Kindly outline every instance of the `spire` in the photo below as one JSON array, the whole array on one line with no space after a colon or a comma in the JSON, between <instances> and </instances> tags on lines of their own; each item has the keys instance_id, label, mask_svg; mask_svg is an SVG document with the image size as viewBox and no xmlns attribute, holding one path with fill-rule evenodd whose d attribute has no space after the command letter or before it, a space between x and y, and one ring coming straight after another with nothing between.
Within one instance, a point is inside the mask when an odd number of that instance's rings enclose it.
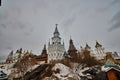
<instances>
[{"instance_id":1,"label":"spire","mask_svg":"<svg viewBox=\"0 0 120 80\"><path fill-rule=\"evenodd\" d=\"M86 42L86 46L85 49L91 49L91 48Z\"/></svg>"},{"instance_id":2,"label":"spire","mask_svg":"<svg viewBox=\"0 0 120 80\"><path fill-rule=\"evenodd\" d=\"M47 57L47 53L46 46L44 43L44 47L41 54L41 57Z\"/></svg>"},{"instance_id":3,"label":"spire","mask_svg":"<svg viewBox=\"0 0 120 80\"><path fill-rule=\"evenodd\" d=\"M44 47L43 50L46 50L46 45L44 43Z\"/></svg>"},{"instance_id":4,"label":"spire","mask_svg":"<svg viewBox=\"0 0 120 80\"><path fill-rule=\"evenodd\" d=\"M72 51L70 50L74 51L72 50L76 51L76 49L73 43L73 41L70 36L69 46L69 50L67 51Z\"/></svg>"},{"instance_id":5,"label":"spire","mask_svg":"<svg viewBox=\"0 0 120 80\"><path fill-rule=\"evenodd\" d=\"M56 24L56 27L54 32L54 36L59 36L60 35L58 31L58 27L57 29L58 24Z\"/></svg>"},{"instance_id":6,"label":"spire","mask_svg":"<svg viewBox=\"0 0 120 80\"><path fill-rule=\"evenodd\" d=\"M101 47L103 46L99 43L98 42L97 40L96 43L95 48Z\"/></svg>"},{"instance_id":7,"label":"spire","mask_svg":"<svg viewBox=\"0 0 120 80\"><path fill-rule=\"evenodd\" d=\"M72 59L73 57L73 61L77 56L77 51L75 47L71 38L70 36L70 38L69 45L68 54Z\"/></svg>"},{"instance_id":8,"label":"spire","mask_svg":"<svg viewBox=\"0 0 120 80\"><path fill-rule=\"evenodd\" d=\"M9 54L8 56L13 56L13 49Z\"/></svg>"}]
</instances>

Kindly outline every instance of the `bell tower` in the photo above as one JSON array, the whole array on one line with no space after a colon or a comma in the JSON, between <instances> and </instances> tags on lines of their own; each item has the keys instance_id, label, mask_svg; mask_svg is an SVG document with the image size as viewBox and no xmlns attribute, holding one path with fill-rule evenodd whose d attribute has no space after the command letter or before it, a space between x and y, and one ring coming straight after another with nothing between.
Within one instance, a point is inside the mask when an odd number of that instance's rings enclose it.
<instances>
[{"instance_id":1,"label":"bell tower","mask_svg":"<svg viewBox=\"0 0 120 80\"><path fill-rule=\"evenodd\" d=\"M62 45L61 41L60 32L59 34L58 27L57 29L58 24L56 24L55 30L53 34L53 37L51 39L51 43L49 39L48 46L48 63L51 61L56 60L60 60L64 58L64 51L65 53L64 42Z\"/></svg>"}]
</instances>

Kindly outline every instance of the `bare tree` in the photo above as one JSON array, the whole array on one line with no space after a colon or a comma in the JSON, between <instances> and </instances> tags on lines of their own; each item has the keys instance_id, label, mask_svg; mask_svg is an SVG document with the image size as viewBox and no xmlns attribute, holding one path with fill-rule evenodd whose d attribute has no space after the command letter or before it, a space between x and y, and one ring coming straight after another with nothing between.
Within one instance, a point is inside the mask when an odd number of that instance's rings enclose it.
<instances>
[{"instance_id":1,"label":"bare tree","mask_svg":"<svg viewBox=\"0 0 120 80\"><path fill-rule=\"evenodd\" d=\"M84 50L83 53L82 63L86 64L88 66L92 66L100 64L99 61L98 61L93 57L90 55L90 51L86 50Z\"/></svg>"}]
</instances>

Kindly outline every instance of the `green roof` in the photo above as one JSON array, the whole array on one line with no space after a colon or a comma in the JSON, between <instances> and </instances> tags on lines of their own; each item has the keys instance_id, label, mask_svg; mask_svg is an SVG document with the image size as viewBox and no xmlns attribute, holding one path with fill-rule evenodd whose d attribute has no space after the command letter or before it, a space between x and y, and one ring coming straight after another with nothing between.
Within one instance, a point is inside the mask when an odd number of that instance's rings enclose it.
<instances>
[{"instance_id":1,"label":"green roof","mask_svg":"<svg viewBox=\"0 0 120 80\"><path fill-rule=\"evenodd\" d=\"M112 67L116 69L120 70L120 66L119 66L115 64L111 61L107 61L105 64L105 67Z\"/></svg>"},{"instance_id":2,"label":"green roof","mask_svg":"<svg viewBox=\"0 0 120 80\"><path fill-rule=\"evenodd\" d=\"M96 41L96 43L95 48L102 47L102 45Z\"/></svg>"}]
</instances>

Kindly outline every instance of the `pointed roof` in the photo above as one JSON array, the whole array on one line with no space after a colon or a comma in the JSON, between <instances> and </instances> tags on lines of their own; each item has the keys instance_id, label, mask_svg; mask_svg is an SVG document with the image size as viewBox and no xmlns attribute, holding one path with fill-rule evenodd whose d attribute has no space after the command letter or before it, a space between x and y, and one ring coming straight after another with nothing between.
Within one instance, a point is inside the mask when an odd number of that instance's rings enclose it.
<instances>
[{"instance_id":1,"label":"pointed roof","mask_svg":"<svg viewBox=\"0 0 120 80\"><path fill-rule=\"evenodd\" d=\"M56 24L56 28L55 29L54 34L58 34L59 36L59 32L57 26L59 24Z\"/></svg>"},{"instance_id":2,"label":"pointed roof","mask_svg":"<svg viewBox=\"0 0 120 80\"><path fill-rule=\"evenodd\" d=\"M95 48L101 47L103 46L99 43L98 42L97 40L96 43Z\"/></svg>"},{"instance_id":3,"label":"pointed roof","mask_svg":"<svg viewBox=\"0 0 120 80\"><path fill-rule=\"evenodd\" d=\"M86 42L86 46L85 49L91 49L91 48Z\"/></svg>"},{"instance_id":4,"label":"pointed roof","mask_svg":"<svg viewBox=\"0 0 120 80\"><path fill-rule=\"evenodd\" d=\"M73 43L73 41L70 37L69 46L68 52L69 51L73 50L76 51L76 49Z\"/></svg>"},{"instance_id":5,"label":"pointed roof","mask_svg":"<svg viewBox=\"0 0 120 80\"><path fill-rule=\"evenodd\" d=\"M42 53L47 53L46 46L46 45L45 43L42 51Z\"/></svg>"},{"instance_id":6,"label":"pointed roof","mask_svg":"<svg viewBox=\"0 0 120 80\"><path fill-rule=\"evenodd\" d=\"M41 54L41 57L47 57L47 53L46 46L44 43L44 47Z\"/></svg>"},{"instance_id":7,"label":"pointed roof","mask_svg":"<svg viewBox=\"0 0 120 80\"><path fill-rule=\"evenodd\" d=\"M9 54L8 56L13 56L13 49Z\"/></svg>"},{"instance_id":8,"label":"pointed roof","mask_svg":"<svg viewBox=\"0 0 120 80\"><path fill-rule=\"evenodd\" d=\"M116 64L112 61L111 60L107 60L104 66L108 68L108 70L112 68L113 68L120 71L120 66Z\"/></svg>"},{"instance_id":9,"label":"pointed roof","mask_svg":"<svg viewBox=\"0 0 120 80\"><path fill-rule=\"evenodd\" d=\"M115 66L115 63L113 61L109 60L107 60L105 64L106 67Z\"/></svg>"},{"instance_id":10,"label":"pointed roof","mask_svg":"<svg viewBox=\"0 0 120 80\"><path fill-rule=\"evenodd\" d=\"M46 45L44 43L44 47L43 50L46 50Z\"/></svg>"},{"instance_id":11,"label":"pointed roof","mask_svg":"<svg viewBox=\"0 0 120 80\"><path fill-rule=\"evenodd\" d=\"M69 55L68 54L65 50L64 55L65 56Z\"/></svg>"}]
</instances>

